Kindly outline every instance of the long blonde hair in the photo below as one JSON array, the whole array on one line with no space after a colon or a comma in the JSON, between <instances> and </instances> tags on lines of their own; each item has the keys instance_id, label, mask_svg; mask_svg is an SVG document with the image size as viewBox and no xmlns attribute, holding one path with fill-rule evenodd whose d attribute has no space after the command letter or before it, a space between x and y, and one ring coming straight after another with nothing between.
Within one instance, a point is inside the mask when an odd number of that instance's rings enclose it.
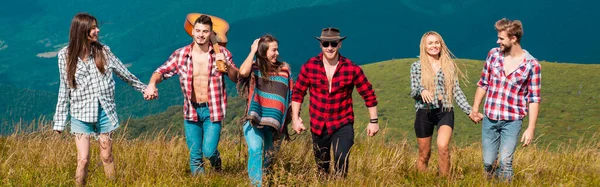
<instances>
[{"instance_id":1,"label":"long blonde hair","mask_svg":"<svg viewBox=\"0 0 600 187\"><path fill-rule=\"evenodd\" d=\"M421 68L421 83L425 89L433 92L436 88L435 84L437 76L437 72L433 71L431 61L430 63L429 55L426 50L426 38L431 35L435 36L439 39L440 43L440 51L439 56L441 69L444 75L444 89L445 93L442 93L447 96L447 101L451 106L444 106L444 108L448 108L452 107L453 99L453 94L455 82L459 77L468 82L465 75L460 71L455 62L456 58L449 50L440 34L434 31L430 31L425 33L422 37L420 44L420 56L419 56ZM437 94L433 97L437 99Z\"/></svg>"}]
</instances>

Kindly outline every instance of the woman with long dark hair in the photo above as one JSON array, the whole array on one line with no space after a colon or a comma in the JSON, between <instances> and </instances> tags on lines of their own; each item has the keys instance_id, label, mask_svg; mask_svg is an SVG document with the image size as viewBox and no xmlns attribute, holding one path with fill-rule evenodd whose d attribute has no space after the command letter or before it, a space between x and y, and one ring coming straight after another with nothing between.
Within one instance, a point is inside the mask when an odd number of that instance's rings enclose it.
<instances>
[{"instance_id":1,"label":"woman with long dark hair","mask_svg":"<svg viewBox=\"0 0 600 187\"><path fill-rule=\"evenodd\" d=\"M128 71L124 64L111 52L109 47L100 43L98 39L100 30L96 18L86 13L80 13L75 15L71 22L68 46L60 50L58 54L58 61L60 80L58 98L54 120L53 130L60 134L64 130L69 117L71 126L70 132L75 135L75 141L77 149L76 185L85 185L86 181L89 156L90 138L94 137L100 141L100 155L104 168L105 175L110 179L115 179L115 169L113 161L111 135L119 126L114 97L115 83L113 79L113 73L141 93L147 87L141 81ZM145 93L145 98L149 98Z\"/></svg>"},{"instance_id":2,"label":"woman with long dark hair","mask_svg":"<svg viewBox=\"0 0 600 187\"><path fill-rule=\"evenodd\" d=\"M238 91L241 97L247 97L247 107L245 116L242 120L244 134L248 147L249 156L248 161L248 173L253 185L261 186L262 182L263 170L269 166L271 158L276 149L274 145L275 140L282 137L286 130L285 126L290 119L288 110L290 104L292 83L291 72L288 64L278 60L278 41L271 35L267 34L255 40L251 47L251 51L246 59L240 67L239 72Z\"/></svg>"}]
</instances>

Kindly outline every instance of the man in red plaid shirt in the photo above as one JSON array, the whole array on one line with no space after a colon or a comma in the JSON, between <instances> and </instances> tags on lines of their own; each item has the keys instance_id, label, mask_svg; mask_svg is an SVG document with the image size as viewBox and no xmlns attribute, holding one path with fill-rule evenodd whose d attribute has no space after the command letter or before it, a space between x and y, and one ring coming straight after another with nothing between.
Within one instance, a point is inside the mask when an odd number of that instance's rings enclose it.
<instances>
[{"instance_id":1,"label":"man in red plaid shirt","mask_svg":"<svg viewBox=\"0 0 600 187\"><path fill-rule=\"evenodd\" d=\"M184 97L184 105L183 109L184 117L184 127L187 146L190 151L190 167L192 175L200 174L204 172L203 156L209 159L213 168L220 170L221 166L221 161L219 152L217 148L220 137L221 125L226 112L226 101L227 101L224 76L228 76L230 80L236 82L238 71L233 62L231 53L224 47L219 46L221 53L216 53L210 40L213 34L213 23L210 17L206 15L202 15L195 22L192 31L193 39L193 43L176 50L163 65L158 68L152 76L147 89L145 93L155 93L146 99L150 99L158 97L156 85L162 81L175 75L179 75L180 84ZM216 61L223 60L227 67L228 72L221 72L217 70Z\"/></svg>"},{"instance_id":2,"label":"man in red plaid shirt","mask_svg":"<svg viewBox=\"0 0 600 187\"><path fill-rule=\"evenodd\" d=\"M319 171L326 175L329 171L330 161L330 146L334 152L334 156L336 172L336 176L344 177L347 175L349 159L349 151L354 142L354 118L352 98L352 93L354 86L364 100L369 112L371 120L367 127L367 134L372 137L378 132L377 103L376 96L371 84L368 80L360 67L338 53L343 41L347 37L340 37L340 31L336 28L326 28L322 30L321 37L316 37L320 42L322 53L308 60L302 67L294 88L292 96L292 127L298 134L305 130L304 124L299 117L300 108L307 90L310 92L310 106L309 111L314 153Z\"/></svg>"},{"instance_id":3,"label":"man in red plaid shirt","mask_svg":"<svg viewBox=\"0 0 600 187\"><path fill-rule=\"evenodd\" d=\"M498 33L498 40L499 48L492 49L489 53L479 81L472 109L471 116L477 122L483 119L482 130L482 147L485 173L488 179L496 176L504 180L511 181L513 174L512 162L524 116L529 115L529 123L521 139L523 146L529 145L533 138L539 110L541 83L541 65L534 57L521 47L520 42L523 32L523 27L521 22L517 20L512 21L505 18L496 22L495 27ZM479 106L485 94L486 98L484 108L485 118L479 111ZM493 165L499 155L499 166L495 169Z\"/></svg>"}]
</instances>

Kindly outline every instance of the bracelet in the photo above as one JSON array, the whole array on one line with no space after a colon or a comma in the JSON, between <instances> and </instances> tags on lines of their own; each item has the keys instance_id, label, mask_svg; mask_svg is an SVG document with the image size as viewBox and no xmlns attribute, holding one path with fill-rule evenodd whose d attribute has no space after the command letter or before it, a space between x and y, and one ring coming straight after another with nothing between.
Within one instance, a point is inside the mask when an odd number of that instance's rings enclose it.
<instances>
[{"instance_id":1,"label":"bracelet","mask_svg":"<svg viewBox=\"0 0 600 187\"><path fill-rule=\"evenodd\" d=\"M376 119L370 119L370 123L378 123L378 118L374 118Z\"/></svg>"}]
</instances>

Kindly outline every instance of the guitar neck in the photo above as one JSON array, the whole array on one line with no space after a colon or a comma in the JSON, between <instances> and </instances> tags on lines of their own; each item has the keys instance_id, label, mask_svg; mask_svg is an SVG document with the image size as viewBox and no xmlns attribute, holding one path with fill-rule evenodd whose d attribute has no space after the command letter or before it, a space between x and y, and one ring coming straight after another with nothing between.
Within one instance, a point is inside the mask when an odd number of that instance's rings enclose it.
<instances>
[{"instance_id":1,"label":"guitar neck","mask_svg":"<svg viewBox=\"0 0 600 187\"><path fill-rule=\"evenodd\" d=\"M219 54L217 53L221 53L220 50L220 46L217 41L215 37L213 37L215 36L211 37L211 41L213 45L213 49L215 52L215 53Z\"/></svg>"}]
</instances>

